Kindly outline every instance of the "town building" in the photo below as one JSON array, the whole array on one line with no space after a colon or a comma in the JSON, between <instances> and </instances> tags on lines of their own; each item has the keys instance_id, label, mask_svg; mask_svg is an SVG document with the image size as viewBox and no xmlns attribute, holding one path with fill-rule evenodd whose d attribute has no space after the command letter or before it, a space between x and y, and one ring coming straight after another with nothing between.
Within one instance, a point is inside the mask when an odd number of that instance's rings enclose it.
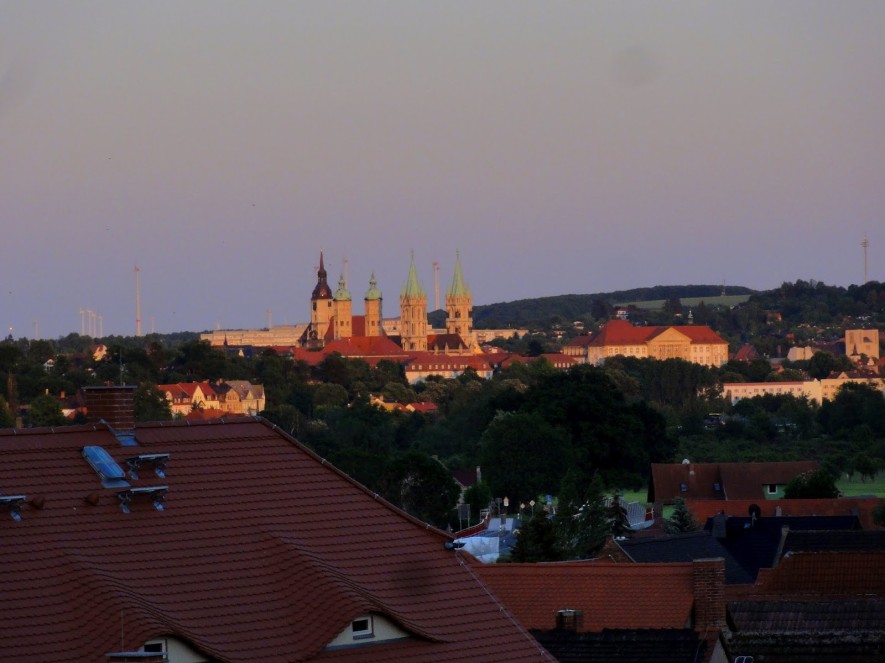
<instances>
[{"instance_id":1,"label":"town building","mask_svg":"<svg viewBox=\"0 0 885 663\"><path fill-rule=\"evenodd\" d=\"M597 365L614 356L621 356L662 360L676 358L699 364L719 367L728 361L728 343L706 325L668 326L635 326L625 320L615 319L607 322L592 336L580 336L563 346L563 353L576 358L583 363Z\"/></svg>"},{"instance_id":2,"label":"town building","mask_svg":"<svg viewBox=\"0 0 885 663\"><path fill-rule=\"evenodd\" d=\"M722 396L733 404L742 399L765 395L791 395L798 398L805 398L818 404L826 400L833 400L841 387L847 383L855 383L866 384L885 392L885 378L881 377L853 376L844 372L834 377L804 381L726 383L722 385Z\"/></svg>"}]
</instances>

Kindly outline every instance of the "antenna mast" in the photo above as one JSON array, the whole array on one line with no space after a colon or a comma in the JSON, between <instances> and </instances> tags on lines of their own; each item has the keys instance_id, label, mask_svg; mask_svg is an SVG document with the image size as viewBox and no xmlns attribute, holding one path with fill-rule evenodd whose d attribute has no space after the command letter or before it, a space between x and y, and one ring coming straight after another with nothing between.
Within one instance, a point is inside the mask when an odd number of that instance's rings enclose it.
<instances>
[{"instance_id":1,"label":"antenna mast","mask_svg":"<svg viewBox=\"0 0 885 663\"><path fill-rule=\"evenodd\" d=\"M136 324L135 335L138 337L142 336L141 316L140 307L140 268L136 265L134 269L135 279L135 320Z\"/></svg>"},{"instance_id":2,"label":"antenna mast","mask_svg":"<svg viewBox=\"0 0 885 663\"><path fill-rule=\"evenodd\" d=\"M436 261L433 262L434 278L435 310L440 310L440 299L439 278L440 264Z\"/></svg>"},{"instance_id":3,"label":"antenna mast","mask_svg":"<svg viewBox=\"0 0 885 663\"><path fill-rule=\"evenodd\" d=\"M868 274L867 267L868 269L867 252L869 244L868 239L866 233L864 233L864 238L861 243L863 250L864 263L863 280L862 284L866 284L868 280Z\"/></svg>"}]
</instances>

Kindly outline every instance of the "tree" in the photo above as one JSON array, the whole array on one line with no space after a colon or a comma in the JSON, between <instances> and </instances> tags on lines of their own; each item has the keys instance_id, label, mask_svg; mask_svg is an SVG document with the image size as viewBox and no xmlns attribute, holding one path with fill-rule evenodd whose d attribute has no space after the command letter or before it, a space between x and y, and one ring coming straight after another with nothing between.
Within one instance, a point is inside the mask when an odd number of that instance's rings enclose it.
<instances>
[{"instance_id":1,"label":"tree","mask_svg":"<svg viewBox=\"0 0 885 663\"><path fill-rule=\"evenodd\" d=\"M594 476L588 484L580 483L578 472L570 469L563 481L555 523L558 545L565 559L584 559L592 557L603 545L611 529L604 505L602 491L602 483L599 476Z\"/></svg>"},{"instance_id":2,"label":"tree","mask_svg":"<svg viewBox=\"0 0 885 663\"><path fill-rule=\"evenodd\" d=\"M421 452L412 450L400 455L390 462L380 482L380 492L388 500L421 520L440 527L445 526L450 513L457 503L460 492L459 487L446 468L432 458Z\"/></svg>"},{"instance_id":3,"label":"tree","mask_svg":"<svg viewBox=\"0 0 885 663\"><path fill-rule=\"evenodd\" d=\"M156 421L164 421L173 419L170 404L154 383L144 382L137 387L133 397L134 401L133 405L134 409L135 421L139 422Z\"/></svg>"},{"instance_id":4,"label":"tree","mask_svg":"<svg viewBox=\"0 0 885 663\"><path fill-rule=\"evenodd\" d=\"M611 534L616 537L626 537L632 534L629 523L626 510L620 500L618 495L614 495L611 503L606 509L606 516L609 521Z\"/></svg>"},{"instance_id":5,"label":"tree","mask_svg":"<svg viewBox=\"0 0 885 663\"><path fill-rule=\"evenodd\" d=\"M810 499L833 498L839 497L839 491L832 476L822 468L812 472L808 472L798 475L787 484L784 495L784 499Z\"/></svg>"},{"instance_id":6,"label":"tree","mask_svg":"<svg viewBox=\"0 0 885 663\"><path fill-rule=\"evenodd\" d=\"M15 426L15 418L4 397L0 394L0 428L10 428Z\"/></svg>"},{"instance_id":7,"label":"tree","mask_svg":"<svg viewBox=\"0 0 885 663\"><path fill-rule=\"evenodd\" d=\"M827 378L831 373L840 371L851 370L853 367L850 360L846 356L842 355L837 356L825 351L819 351L814 354L809 361L807 369L810 377L814 379L820 379Z\"/></svg>"},{"instance_id":8,"label":"tree","mask_svg":"<svg viewBox=\"0 0 885 663\"><path fill-rule=\"evenodd\" d=\"M674 500L674 508L672 513L666 524L666 531L670 534L677 534L696 531L700 529L699 525L688 508L684 499L680 496Z\"/></svg>"},{"instance_id":9,"label":"tree","mask_svg":"<svg viewBox=\"0 0 885 663\"><path fill-rule=\"evenodd\" d=\"M464 491L463 497L463 501L470 506L471 513L479 514L482 509L488 508L492 499L492 495L491 491L486 483L482 481L478 481Z\"/></svg>"},{"instance_id":10,"label":"tree","mask_svg":"<svg viewBox=\"0 0 885 663\"><path fill-rule=\"evenodd\" d=\"M557 544L556 530L553 522L545 509L539 509L532 518L517 530L517 540L511 551L510 560L514 562L523 563L558 561L563 560L562 553Z\"/></svg>"},{"instance_id":11,"label":"tree","mask_svg":"<svg viewBox=\"0 0 885 663\"><path fill-rule=\"evenodd\" d=\"M31 401L28 412L28 418L31 426L55 426L65 424L65 419L58 401L52 396L46 394L36 397Z\"/></svg>"},{"instance_id":12,"label":"tree","mask_svg":"<svg viewBox=\"0 0 885 663\"><path fill-rule=\"evenodd\" d=\"M554 493L569 463L569 437L563 428L549 424L537 413L500 413L488 426L483 434L480 458L485 476L494 495L500 497L506 496L517 501L529 499L541 493Z\"/></svg>"}]
</instances>

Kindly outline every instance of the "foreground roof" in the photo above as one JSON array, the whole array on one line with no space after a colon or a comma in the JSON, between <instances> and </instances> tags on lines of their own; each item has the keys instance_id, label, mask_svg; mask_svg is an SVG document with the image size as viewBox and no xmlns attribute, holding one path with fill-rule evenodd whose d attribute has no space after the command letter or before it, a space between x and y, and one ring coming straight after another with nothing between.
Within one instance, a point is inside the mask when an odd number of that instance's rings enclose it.
<instances>
[{"instance_id":1,"label":"foreground roof","mask_svg":"<svg viewBox=\"0 0 885 663\"><path fill-rule=\"evenodd\" d=\"M253 663L316 660L544 660L548 655L481 586L467 558L444 548L447 536L386 503L265 421L240 418L229 422L156 424L136 427L132 446L126 446L104 425L0 432L0 490L5 496L23 495L19 521L0 517L0 598L5 622L0 639L0 661L99 661L109 652L136 649L149 639L176 637L213 661ZM170 454L163 478L146 463L134 477L115 478L129 486L106 487L81 454L84 446L101 446L120 467L136 454ZM409 635L393 643L329 650L324 648L356 618L367 613L383 616ZM167 486L162 512L150 503ZM133 498L125 514L118 492ZM138 495L137 489L155 490L153 495Z\"/></svg>"}]
</instances>

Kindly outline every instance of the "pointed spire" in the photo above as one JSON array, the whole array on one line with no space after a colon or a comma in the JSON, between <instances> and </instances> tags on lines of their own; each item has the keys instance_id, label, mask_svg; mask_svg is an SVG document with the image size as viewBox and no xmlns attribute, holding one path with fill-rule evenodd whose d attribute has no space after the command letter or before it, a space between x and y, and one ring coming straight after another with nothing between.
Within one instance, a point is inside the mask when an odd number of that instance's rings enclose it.
<instances>
[{"instance_id":1,"label":"pointed spire","mask_svg":"<svg viewBox=\"0 0 885 663\"><path fill-rule=\"evenodd\" d=\"M468 287L464 282L460 260L460 252L456 251L456 260L453 279L447 295L454 297L466 297L470 296L470 291Z\"/></svg>"},{"instance_id":2,"label":"pointed spire","mask_svg":"<svg viewBox=\"0 0 885 663\"><path fill-rule=\"evenodd\" d=\"M382 295L381 291L377 287L377 280L375 276L374 272L372 272L369 282L369 288L365 295L365 300L378 300L382 299Z\"/></svg>"},{"instance_id":3,"label":"pointed spire","mask_svg":"<svg viewBox=\"0 0 885 663\"><path fill-rule=\"evenodd\" d=\"M319 267L317 271L317 284L313 291L312 298L313 300L322 299L328 299L332 298L332 292L327 282L327 273L324 266L324 257L321 249Z\"/></svg>"},{"instance_id":4,"label":"pointed spire","mask_svg":"<svg viewBox=\"0 0 885 663\"><path fill-rule=\"evenodd\" d=\"M426 294L418 279L414 258L414 251L412 253L408 278L402 292L403 297L426 297Z\"/></svg>"}]
</instances>

